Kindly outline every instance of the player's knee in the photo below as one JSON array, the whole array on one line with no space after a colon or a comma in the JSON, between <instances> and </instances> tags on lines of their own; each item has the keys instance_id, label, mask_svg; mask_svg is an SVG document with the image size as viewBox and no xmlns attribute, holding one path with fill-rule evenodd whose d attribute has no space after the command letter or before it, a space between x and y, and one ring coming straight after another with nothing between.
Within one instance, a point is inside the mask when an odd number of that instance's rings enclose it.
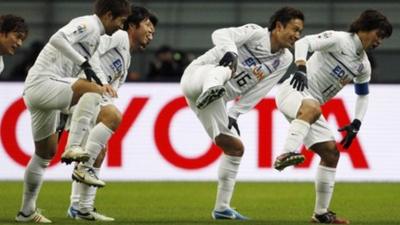
<instances>
[{"instance_id":1,"label":"player's knee","mask_svg":"<svg viewBox=\"0 0 400 225\"><path fill-rule=\"evenodd\" d=\"M330 148L329 150L325 151L324 155L323 160L327 165L332 166L336 166L338 162L340 157L340 153L337 148Z\"/></svg>"},{"instance_id":2,"label":"player's knee","mask_svg":"<svg viewBox=\"0 0 400 225\"><path fill-rule=\"evenodd\" d=\"M321 109L320 105L316 102L312 101L307 101L309 102L304 102L300 110L299 109L299 113L298 117L310 122L310 123L314 123L321 115Z\"/></svg>"},{"instance_id":3,"label":"player's knee","mask_svg":"<svg viewBox=\"0 0 400 225\"><path fill-rule=\"evenodd\" d=\"M44 148L42 147L41 149L37 149L35 150L35 154L44 159L51 160L49 159L53 159L57 151L57 147L52 146L48 146Z\"/></svg>"},{"instance_id":4,"label":"player's knee","mask_svg":"<svg viewBox=\"0 0 400 225\"><path fill-rule=\"evenodd\" d=\"M237 156L241 157L243 155L244 151L244 147L240 139L227 135L221 134L215 138L215 142L217 146L221 148L224 152L226 154L232 156Z\"/></svg>"}]
</instances>

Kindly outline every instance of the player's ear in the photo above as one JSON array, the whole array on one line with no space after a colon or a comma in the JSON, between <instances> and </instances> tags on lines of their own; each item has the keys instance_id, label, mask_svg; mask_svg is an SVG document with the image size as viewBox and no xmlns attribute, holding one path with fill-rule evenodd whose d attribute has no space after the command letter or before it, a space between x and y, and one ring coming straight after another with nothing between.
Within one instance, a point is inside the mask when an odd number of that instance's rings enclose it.
<instances>
[{"instance_id":1,"label":"player's ear","mask_svg":"<svg viewBox=\"0 0 400 225\"><path fill-rule=\"evenodd\" d=\"M107 11L106 15L105 13L104 16L105 18L110 21L115 19L112 13L112 11Z\"/></svg>"},{"instance_id":2,"label":"player's ear","mask_svg":"<svg viewBox=\"0 0 400 225\"><path fill-rule=\"evenodd\" d=\"M277 31L280 31L284 29L284 25L279 21L276 22L276 27Z\"/></svg>"}]
</instances>

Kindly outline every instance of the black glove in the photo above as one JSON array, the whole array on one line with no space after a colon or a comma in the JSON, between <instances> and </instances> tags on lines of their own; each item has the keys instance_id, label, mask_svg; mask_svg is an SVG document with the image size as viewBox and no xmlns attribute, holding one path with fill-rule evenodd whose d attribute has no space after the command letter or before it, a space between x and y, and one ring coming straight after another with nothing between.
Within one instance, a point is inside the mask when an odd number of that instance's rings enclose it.
<instances>
[{"instance_id":1,"label":"black glove","mask_svg":"<svg viewBox=\"0 0 400 225\"><path fill-rule=\"evenodd\" d=\"M340 143L345 149L349 148L353 140L356 136L359 130L361 125L361 121L357 119L354 119L351 124L345 126L337 130L341 132L345 131L347 132L345 136Z\"/></svg>"},{"instance_id":2,"label":"black glove","mask_svg":"<svg viewBox=\"0 0 400 225\"><path fill-rule=\"evenodd\" d=\"M231 117L228 117L229 121L228 125L228 129L231 129L232 127L233 126L236 130L239 136L240 136L240 132L237 122L237 120Z\"/></svg>"},{"instance_id":3,"label":"black glove","mask_svg":"<svg viewBox=\"0 0 400 225\"><path fill-rule=\"evenodd\" d=\"M297 71L293 74L292 80L290 81L290 85L292 85L294 89L297 89L297 91L304 91L304 88L308 88L308 83L306 71L306 66L302 65L300 65L297 67Z\"/></svg>"},{"instance_id":4,"label":"black glove","mask_svg":"<svg viewBox=\"0 0 400 225\"><path fill-rule=\"evenodd\" d=\"M236 53L232 52L226 52L222 58L219 63L220 66L224 66L225 67L229 66L232 71L235 72L237 67L238 57L238 55Z\"/></svg>"},{"instance_id":5,"label":"black glove","mask_svg":"<svg viewBox=\"0 0 400 225\"><path fill-rule=\"evenodd\" d=\"M95 72L93 70L91 66L88 61L83 62L80 66L83 70L86 76L86 79L91 82L92 80L93 79L98 85L103 86L101 81L97 76Z\"/></svg>"}]
</instances>

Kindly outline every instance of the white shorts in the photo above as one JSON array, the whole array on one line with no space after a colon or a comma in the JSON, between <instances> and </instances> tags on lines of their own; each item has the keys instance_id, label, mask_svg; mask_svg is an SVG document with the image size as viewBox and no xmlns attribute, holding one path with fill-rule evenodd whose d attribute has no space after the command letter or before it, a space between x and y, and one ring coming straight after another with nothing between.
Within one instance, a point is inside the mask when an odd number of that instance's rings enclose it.
<instances>
[{"instance_id":1,"label":"white shorts","mask_svg":"<svg viewBox=\"0 0 400 225\"><path fill-rule=\"evenodd\" d=\"M291 77L282 83L280 87L276 96L276 103L278 108L285 116L290 123L294 119L295 119L303 99L312 99L318 102L318 101L306 91L300 92L294 89L290 84ZM326 120L322 114L317 121L311 125L308 135L304 138L304 145L308 148L317 143L329 141L335 141L335 138Z\"/></svg>"},{"instance_id":2,"label":"white shorts","mask_svg":"<svg viewBox=\"0 0 400 225\"><path fill-rule=\"evenodd\" d=\"M79 78L67 78L43 76L38 76L35 81L35 85L26 85L23 97L26 104L31 115L31 120L33 137L36 142L48 137L55 132L59 119L59 112L68 109L72 101L73 93L71 86Z\"/></svg>"},{"instance_id":3,"label":"white shorts","mask_svg":"<svg viewBox=\"0 0 400 225\"><path fill-rule=\"evenodd\" d=\"M189 106L196 115L202 124L210 138L215 139L215 137L221 134L229 135L234 137L239 138L239 136L234 128L228 129L228 113L226 107L226 101L222 98L215 101L209 104L206 108L201 110L196 107L196 101L199 96L202 92L203 87L206 77L212 74L225 73L231 73L230 69L226 67L217 66L213 65L199 65L191 64L185 71L182 77L180 85Z\"/></svg>"}]
</instances>

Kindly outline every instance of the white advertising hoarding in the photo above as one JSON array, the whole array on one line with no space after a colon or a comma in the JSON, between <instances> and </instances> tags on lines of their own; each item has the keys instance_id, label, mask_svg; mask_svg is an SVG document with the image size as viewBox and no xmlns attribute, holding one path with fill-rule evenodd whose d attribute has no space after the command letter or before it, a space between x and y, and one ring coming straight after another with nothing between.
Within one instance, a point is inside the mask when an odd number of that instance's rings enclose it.
<instances>
[{"instance_id":1,"label":"white advertising hoarding","mask_svg":"<svg viewBox=\"0 0 400 225\"><path fill-rule=\"evenodd\" d=\"M128 83L121 88L116 104L123 114L123 122L109 144L109 150L100 176L105 180L216 180L218 160L221 153L212 143L195 116L186 105L178 84L136 84ZM371 85L369 109L356 140L349 150L342 150L336 178L342 181L400 181L400 151L398 147L400 143L399 121L400 109L399 105L400 85ZM245 147L245 152L238 177L239 180L254 181L310 181L314 179L316 167L320 159L304 149L308 154L305 163L299 167L286 169L282 172L278 172L271 167L274 158L279 154L284 142L288 127L288 123L276 108L274 98L276 88L263 99L254 110L240 117L238 121ZM30 127L30 118L22 99L23 83L0 83L0 180L22 180L25 167L34 151L34 147ZM323 108L324 113L339 143L342 137L337 128L348 123L353 117L356 97L351 84ZM72 166L59 163L60 150L55 160L46 173L46 179L67 180L71 177Z\"/></svg>"}]
</instances>

